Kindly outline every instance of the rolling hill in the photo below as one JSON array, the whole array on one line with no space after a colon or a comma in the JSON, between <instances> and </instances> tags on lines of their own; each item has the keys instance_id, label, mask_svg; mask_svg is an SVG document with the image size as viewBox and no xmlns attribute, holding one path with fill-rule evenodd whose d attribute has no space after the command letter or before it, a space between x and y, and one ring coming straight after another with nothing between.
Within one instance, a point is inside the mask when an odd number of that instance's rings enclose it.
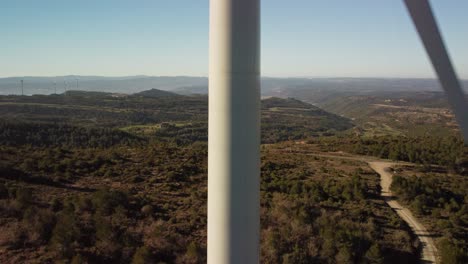
<instances>
[{"instance_id":1,"label":"rolling hill","mask_svg":"<svg viewBox=\"0 0 468 264\"><path fill-rule=\"evenodd\" d=\"M173 138L178 135L177 139L187 143L199 140L204 141L207 137L208 99L206 95L196 96L184 96L169 92L152 89L131 96L111 93L75 91L60 95L10 96L0 96L0 114L3 120L40 123L69 124L79 127L95 127L119 129L143 137ZM315 106L295 99L267 98L262 101L262 142L269 143L287 140L298 140L313 136L331 135L354 127L350 120L325 111Z\"/></svg>"},{"instance_id":2,"label":"rolling hill","mask_svg":"<svg viewBox=\"0 0 468 264\"><path fill-rule=\"evenodd\" d=\"M151 97L155 98L162 97L167 97L182 96L176 93L165 91L152 88L154 89L144 91L137 93L133 94L134 96Z\"/></svg>"}]
</instances>

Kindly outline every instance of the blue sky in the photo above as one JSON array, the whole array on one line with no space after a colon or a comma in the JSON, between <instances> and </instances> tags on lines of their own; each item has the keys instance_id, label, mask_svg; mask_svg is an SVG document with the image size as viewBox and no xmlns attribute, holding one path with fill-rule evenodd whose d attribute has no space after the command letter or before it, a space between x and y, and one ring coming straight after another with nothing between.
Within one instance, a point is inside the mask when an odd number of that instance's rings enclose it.
<instances>
[{"instance_id":1,"label":"blue sky","mask_svg":"<svg viewBox=\"0 0 468 264\"><path fill-rule=\"evenodd\" d=\"M54 76L71 74L116 76L139 75L177 75L208 76L208 0L98 0L40 0L0 0L0 77L13 76ZM434 77L433 71L401 0L289 0L262 0L262 75L280 77ZM468 78L468 0L433 0L431 2L459 77Z\"/></svg>"}]
</instances>

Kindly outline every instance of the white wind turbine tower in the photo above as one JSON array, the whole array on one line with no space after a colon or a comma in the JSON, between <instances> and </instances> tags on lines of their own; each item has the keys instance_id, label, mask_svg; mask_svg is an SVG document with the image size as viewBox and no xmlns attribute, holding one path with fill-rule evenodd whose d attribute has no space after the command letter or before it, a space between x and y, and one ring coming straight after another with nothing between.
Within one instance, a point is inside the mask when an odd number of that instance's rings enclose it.
<instances>
[{"instance_id":1,"label":"white wind turbine tower","mask_svg":"<svg viewBox=\"0 0 468 264\"><path fill-rule=\"evenodd\" d=\"M259 81L260 7L260 0L210 0L209 79L208 184L208 264L235 263L259 263L259 215L260 137L260 85Z\"/></svg>"},{"instance_id":2,"label":"white wind turbine tower","mask_svg":"<svg viewBox=\"0 0 468 264\"><path fill-rule=\"evenodd\" d=\"M259 218L260 134L260 89L259 84L260 0L210 0L209 105L208 190L208 264L232 263L247 264L259 263ZM468 142L468 104L450 61L427 0L405 0L406 5L439 78L441 84L446 92L462 131L466 142Z\"/></svg>"}]
</instances>

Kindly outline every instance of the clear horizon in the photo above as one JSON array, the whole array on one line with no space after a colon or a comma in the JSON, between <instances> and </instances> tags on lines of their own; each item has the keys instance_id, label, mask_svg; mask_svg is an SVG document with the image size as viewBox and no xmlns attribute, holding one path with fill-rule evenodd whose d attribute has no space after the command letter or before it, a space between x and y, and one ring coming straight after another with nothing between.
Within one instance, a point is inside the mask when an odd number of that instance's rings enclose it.
<instances>
[{"instance_id":1,"label":"clear horizon","mask_svg":"<svg viewBox=\"0 0 468 264\"><path fill-rule=\"evenodd\" d=\"M189 1L185 0L163 1L80 1L79 5L63 1L46 0L42 1L12 1L3 4L0 10L0 23L7 26L0 27L2 58L0 65L0 78L13 77L48 77L73 75L118 77L142 75L153 76L188 76L207 77L208 70L208 1ZM293 4L278 0L262 1L262 76L284 78L436 78L425 52L401 1L382 1L361 0L346 2L336 0L321 2L298 0ZM468 1L431 1L432 6L459 78L468 80L468 17L463 10L468 10Z\"/></svg>"},{"instance_id":2,"label":"clear horizon","mask_svg":"<svg viewBox=\"0 0 468 264\"><path fill-rule=\"evenodd\" d=\"M76 77L88 77L111 78L120 78L143 77L149 77L147 78L156 77L164 77L175 78L179 77L200 78L208 78L208 76L182 75L146 75L142 74L130 75L87 75L69 74L64 75L46 75L40 76L42 75L8 76L0 76L0 79L15 78L53 78ZM422 77L395 77L379 76L371 77L349 76L275 76L261 75L260 78L264 78L291 79L420 79L435 80L439 81L438 76ZM468 81L468 78L463 78L459 77L459 79L464 81Z\"/></svg>"}]
</instances>

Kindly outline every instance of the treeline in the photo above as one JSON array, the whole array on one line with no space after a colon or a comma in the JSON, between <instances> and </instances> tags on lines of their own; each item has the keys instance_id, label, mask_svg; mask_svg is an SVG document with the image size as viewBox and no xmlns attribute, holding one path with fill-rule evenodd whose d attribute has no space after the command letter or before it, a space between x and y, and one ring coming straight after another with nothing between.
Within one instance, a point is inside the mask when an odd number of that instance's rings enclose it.
<instances>
[{"instance_id":1,"label":"treeline","mask_svg":"<svg viewBox=\"0 0 468 264\"><path fill-rule=\"evenodd\" d=\"M369 138L350 135L341 135L329 137L315 138L308 139L308 143L317 144L322 151L344 151L361 155L375 156L380 158L411 162L425 166L436 165L441 166L458 173L464 174L468 173L468 147L464 143L461 138L453 136L441 137L426 136L424 137L403 137L389 136Z\"/></svg>"},{"instance_id":2,"label":"treeline","mask_svg":"<svg viewBox=\"0 0 468 264\"><path fill-rule=\"evenodd\" d=\"M72 123L76 125L89 125L105 127L114 127L125 126L133 124L142 124L157 123L167 121L183 121L193 119L198 119L197 115L190 114L188 111L182 112L178 112L174 109L146 109L142 107L136 108L126 108L130 107L129 103L124 103L116 108L108 108L98 105L89 106L85 105L75 105L57 104L53 105L29 104L24 104L0 105L0 114L5 118L14 119L20 116L23 121L34 122L38 121L43 122Z\"/></svg>"},{"instance_id":3,"label":"treeline","mask_svg":"<svg viewBox=\"0 0 468 264\"><path fill-rule=\"evenodd\" d=\"M461 172L468 170L468 152L462 140L456 137L451 136L449 137L385 137L373 139L361 139L357 141L354 147L354 152L359 154L377 156L382 158L405 161L421 164L431 164L443 166Z\"/></svg>"},{"instance_id":4,"label":"treeline","mask_svg":"<svg viewBox=\"0 0 468 264\"><path fill-rule=\"evenodd\" d=\"M406 203L410 204L413 211L420 215L427 215L436 222L436 229L441 230L443 238L440 240L439 247L442 263L453 264L464 263L468 263L468 253L466 249L468 246L467 236L468 220L467 222L468 210L468 206L465 201L468 201L468 185L466 181L453 179L445 175L446 180L428 173L423 177L412 176L406 177L395 175L391 186L392 191L401 199ZM449 186L446 185L449 181Z\"/></svg>"},{"instance_id":5,"label":"treeline","mask_svg":"<svg viewBox=\"0 0 468 264\"><path fill-rule=\"evenodd\" d=\"M155 132L154 136L159 140L173 141L181 145L187 145L198 141L207 142L208 138L208 132L207 134L208 124L205 122L192 122L187 124L182 125L178 125L169 123L162 123L160 128Z\"/></svg>"},{"instance_id":6,"label":"treeline","mask_svg":"<svg viewBox=\"0 0 468 264\"><path fill-rule=\"evenodd\" d=\"M36 147L54 147L58 146L67 147L89 147L93 148L104 147L108 147L121 144L128 145L145 142L144 140L138 137L119 130L109 128L89 127L79 127L66 124L44 123L28 123L20 122L0 121L0 145L7 146L11 146L28 145Z\"/></svg>"},{"instance_id":7,"label":"treeline","mask_svg":"<svg viewBox=\"0 0 468 264\"><path fill-rule=\"evenodd\" d=\"M103 93L76 92L65 95L0 97L0 101L6 102L0 106L0 114L4 120L11 120L10 122L61 124L72 124L77 127L91 127L108 129L113 128L117 129L140 125L161 125L161 129L152 135L143 135L157 139L174 140L181 144L186 145L198 141L207 141L208 100L207 96L195 96L155 97L113 95ZM269 98L262 100L262 114L261 135L262 143L273 143L290 140L303 140L309 137L329 136L348 129L353 126L350 120L327 112L319 108L295 99ZM36 137L35 142L45 138L47 143L55 141L41 135L36 135L29 134L30 139ZM174 125L183 123L188 124L184 126ZM98 145L95 141L90 145ZM86 144L82 142L72 144ZM96 135L96 131L90 131Z\"/></svg>"},{"instance_id":8,"label":"treeline","mask_svg":"<svg viewBox=\"0 0 468 264\"><path fill-rule=\"evenodd\" d=\"M82 92L65 95L54 95L46 96L40 95L19 97L0 96L0 100L7 103L0 105L0 114L3 118L16 119L19 117L23 120L30 122L45 122L72 123L75 125L88 125L106 127L117 127L126 126L134 124L150 124L173 121L203 121L207 119L207 97L163 97L159 98L134 96L113 96L110 94L96 95L95 93Z\"/></svg>"},{"instance_id":9,"label":"treeline","mask_svg":"<svg viewBox=\"0 0 468 264\"><path fill-rule=\"evenodd\" d=\"M261 134L262 143L270 144L283 141L294 140L303 140L310 137L327 136L338 134L337 132L346 130L354 126L350 120L325 111L312 105L292 98L282 99L275 97L262 100L262 115Z\"/></svg>"},{"instance_id":10,"label":"treeline","mask_svg":"<svg viewBox=\"0 0 468 264\"><path fill-rule=\"evenodd\" d=\"M316 127L312 127L312 125L297 123L297 118L285 118L284 116L280 116L273 119L262 120L261 129L261 142L264 144L270 144L292 140L303 140L312 136L317 136L325 134L334 135L337 131L341 131L348 128L346 125L340 126L332 121L324 120L327 118L324 118L315 122L313 120L309 121ZM205 122L191 122L186 124L182 124L163 122L160 127L152 136L158 140L173 141L178 144L185 145L200 141L205 142L208 140L208 124Z\"/></svg>"},{"instance_id":11,"label":"treeline","mask_svg":"<svg viewBox=\"0 0 468 264\"><path fill-rule=\"evenodd\" d=\"M165 112L169 110L183 110L179 112L191 112L200 113L207 112L208 100L208 96L187 96L165 97L151 97L124 95L114 95L107 93L78 91L73 91L66 94L57 95L9 96L0 96L0 101L8 102L11 106L15 104L19 105L30 106L34 104L39 105L51 107L53 106L71 108L81 106L87 106L82 108L87 108L94 107L106 109L116 109L140 111L148 111L161 110Z\"/></svg>"}]
</instances>

